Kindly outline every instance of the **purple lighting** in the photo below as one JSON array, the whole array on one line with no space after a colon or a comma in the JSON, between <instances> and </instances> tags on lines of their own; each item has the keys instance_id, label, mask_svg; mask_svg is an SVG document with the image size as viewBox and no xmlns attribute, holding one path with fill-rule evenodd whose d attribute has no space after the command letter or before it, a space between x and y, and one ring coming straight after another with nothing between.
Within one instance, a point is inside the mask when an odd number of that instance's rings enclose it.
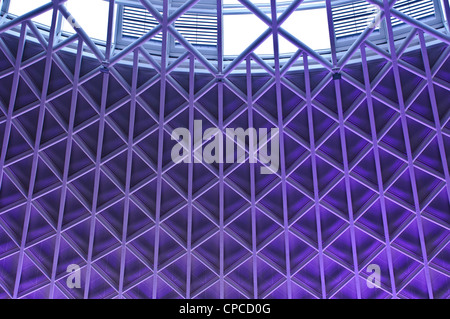
<instances>
[{"instance_id":1,"label":"purple lighting","mask_svg":"<svg viewBox=\"0 0 450 319\"><path fill-rule=\"evenodd\" d=\"M238 1L265 24L266 30L237 57L223 57L223 4L217 0L217 48L207 50L190 42L173 23L207 0L190 0L178 8L169 8L169 1L136 0L156 21L155 27L123 46L114 42L116 6L120 1L110 0L107 39L103 44L90 38L82 26L69 34L60 32L60 20L72 17L62 0L55 0L20 17L4 12L0 24L0 298L94 298L256 298L310 299L319 298L422 298L449 299L450 293L450 38L447 0L439 11L439 21L430 25L395 6L396 0L365 0L381 8L380 31L366 26L355 37L337 38L332 13L333 0L320 3L327 10L331 49L317 52L284 29L283 24L293 13L314 0L295 0L280 14L275 0L264 11L249 0ZM279 170L273 174L260 174L263 163L250 161L248 142L243 163L195 163L195 152L209 143L195 138L193 123L201 119L204 129L215 128L224 133L227 128L278 128L280 145ZM184 127L190 132L190 161L176 164L171 160L172 131ZM81 288L68 287L69 265L79 266ZM260 57L254 52L265 40L273 42L273 57ZM281 41L287 40L298 50L287 57L280 52ZM51 25L41 26L31 20L45 13L52 13ZM380 268L380 286L370 287L373 265ZM175 41L184 51L179 54L172 51ZM162 41L148 45L158 35Z\"/></svg>"}]
</instances>

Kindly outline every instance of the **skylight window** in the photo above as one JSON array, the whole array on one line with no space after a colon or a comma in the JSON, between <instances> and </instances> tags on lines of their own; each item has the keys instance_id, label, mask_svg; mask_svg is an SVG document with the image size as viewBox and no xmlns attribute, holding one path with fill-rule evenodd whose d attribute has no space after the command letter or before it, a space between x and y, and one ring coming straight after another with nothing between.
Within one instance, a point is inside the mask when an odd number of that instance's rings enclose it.
<instances>
[{"instance_id":1,"label":"skylight window","mask_svg":"<svg viewBox=\"0 0 450 319\"><path fill-rule=\"evenodd\" d=\"M108 20L109 2L102 0L70 0L65 3L65 5L74 18L83 28L83 29L91 38L99 40L106 41ZM19 16L29 12L45 4L49 3L49 0L12 0L9 7L9 12L15 15ZM52 11L51 10L33 19L33 21L47 26L51 25ZM62 18L62 23L61 30L71 33L74 33L74 29L68 21Z\"/></svg>"},{"instance_id":2,"label":"skylight window","mask_svg":"<svg viewBox=\"0 0 450 319\"><path fill-rule=\"evenodd\" d=\"M20 16L29 12L50 2L47 0L11 0L9 7L9 12L15 15ZM35 22L40 23L46 25L50 25L51 23L52 13L53 12L49 11L36 17L32 19Z\"/></svg>"},{"instance_id":3,"label":"skylight window","mask_svg":"<svg viewBox=\"0 0 450 319\"><path fill-rule=\"evenodd\" d=\"M250 14L234 14L224 15L223 21L224 25L224 55L237 55L244 50L268 28L260 19L253 14L249 13ZM255 53L260 54L273 54L273 42L266 40L263 44L259 46Z\"/></svg>"},{"instance_id":4,"label":"skylight window","mask_svg":"<svg viewBox=\"0 0 450 319\"><path fill-rule=\"evenodd\" d=\"M108 20L109 5L108 1L100 0L70 0L65 3L68 10L79 24L80 24L89 36L94 39L106 41L107 36ZM67 20L63 19L62 31L74 32L73 28Z\"/></svg>"},{"instance_id":5,"label":"skylight window","mask_svg":"<svg viewBox=\"0 0 450 319\"><path fill-rule=\"evenodd\" d=\"M330 43L326 8L311 9L300 6L298 10L292 13L292 15L282 24L282 28L310 47L315 50L330 49ZM241 13L229 13L224 15L224 54L230 56L238 55L265 31L269 27L256 16L247 10L249 12ZM279 42L280 54L287 54L295 52L298 48L282 36L279 36ZM259 46L255 53L261 55L273 55L273 38L271 36ZM270 5L270 0L256 0L252 3L259 5ZM223 5L237 5L241 3L236 0L225 0ZM280 10L277 14L280 16L285 10ZM269 12L268 16L271 16Z\"/></svg>"},{"instance_id":6,"label":"skylight window","mask_svg":"<svg viewBox=\"0 0 450 319\"><path fill-rule=\"evenodd\" d=\"M228 58L240 55L270 27L241 2L237 0L223 0L223 40L223 55ZM331 47L327 12L324 0L305 0L289 16L280 27L314 51L329 51ZM176 20L174 26L180 36L213 59L216 55L218 26L216 0L201 0ZM158 22L138 0L116 0L114 19L113 41L119 49L128 45L157 26ZM367 2L362 0L344 1L331 1L335 34L337 43L343 49L353 38L361 34L374 19L378 11ZM67 0L64 5L76 21L83 29L89 37L101 43L106 42L109 16L109 0ZM439 5L443 6L443 0L398 0L394 8L415 19L430 23L442 23ZM14 15L20 16L50 2L50 0L11 0L7 11ZM265 40L256 48L255 53L265 58L273 57L275 48L271 31ZM282 31L278 38L280 56L284 57L297 51L298 47L285 38ZM268 19L272 18L271 0L250 0ZM175 55L180 54L184 48L179 39L169 34L169 51ZM58 14L58 32L73 34L75 31L71 23ZM51 25L52 11L50 10L32 19L45 28ZM162 32L152 37L145 45L158 52L162 41ZM277 0L277 12L278 18L291 5L292 1ZM171 0L169 11L170 15L185 4L185 0ZM382 31L382 25L376 25L374 35L382 41L386 36ZM154 4L156 10L162 11L162 0L148 0ZM400 29L406 25L392 16L393 26Z\"/></svg>"},{"instance_id":7,"label":"skylight window","mask_svg":"<svg viewBox=\"0 0 450 319\"><path fill-rule=\"evenodd\" d=\"M317 8L319 9L297 10L282 24L282 28L283 28L304 43L314 50L330 49L330 39L328 25L326 8ZM288 53L289 48L287 45L284 52ZM281 40L280 41L280 51L282 49Z\"/></svg>"}]
</instances>

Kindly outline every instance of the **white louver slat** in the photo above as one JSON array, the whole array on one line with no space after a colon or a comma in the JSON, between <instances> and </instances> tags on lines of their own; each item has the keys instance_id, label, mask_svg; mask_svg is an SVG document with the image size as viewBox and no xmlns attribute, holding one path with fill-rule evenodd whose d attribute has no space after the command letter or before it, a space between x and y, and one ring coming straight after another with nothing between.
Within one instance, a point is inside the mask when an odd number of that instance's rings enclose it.
<instances>
[{"instance_id":1,"label":"white louver slat","mask_svg":"<svg viewBox=\"0 0 450 319\"><path fill-rule=\"evenodd\" d=\"M186 13L177 20L174 24L175 28L179 31L181 35L193 45L210 46L217 46L217 16L215 15L203 13ZM138 38L151 30L158 25L157 20L145 9L126 5L123 7L122 26L122 36L125 37ZM157 34L152 40L157 41L162 41L161 34Z\"/></svg>"},{"instance_id":2,"label":"white louver slat","mask_svg":"<svg viewBox=\"0 0 450 319\"><path fill-rule=\"evenodd\" d=\"M414 19L418 20L435 16L435 9L433 0L397 0L396 5L395 3L394 8L403 13L409 16ZM395 18L391 18L392 24L394 26L402 24L402 21Z\"/></svg>"},{"instance_id":3,"label":"white louver slat","mask_svg":"<svg viewBox=\"0 0 450 319\"><path fill-rule=\"evenodd\" d=\"M366 1L353 1L353 2L332 6L333 22L337 39L357 35L364 31L367 26L373 21L377 13L376 8ZM435 9L433 0L398 0L394 6L395 9L410 16L410 17L418 20L428 18L435 17ZM398 26L404 24L404 23L393 17L391 19L393 26Z\"/></svg>"}]
</instances>

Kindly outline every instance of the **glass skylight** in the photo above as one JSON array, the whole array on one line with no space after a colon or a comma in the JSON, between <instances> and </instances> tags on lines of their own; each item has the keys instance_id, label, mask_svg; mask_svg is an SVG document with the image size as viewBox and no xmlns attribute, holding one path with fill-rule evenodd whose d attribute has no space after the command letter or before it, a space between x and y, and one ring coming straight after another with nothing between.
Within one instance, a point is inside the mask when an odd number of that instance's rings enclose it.
<instances>
[{"instance_id":1,"label":"glass skylight","mask_svg":"<svg viewBox=\"0 0 450 319\"><path fill-rule=\"evenodd\" d=\"M45 4L50 2L47 0L11 0L9 7L9 12L15 15L19 16L27 13ZM52 16L52 11L47 12L31 20L41 24L50 25Z\"/></svg>"},{"instance_id":2,"label":"glass skylight","mask_svg":"<svg viewBox=\"0 0 450 319\"><path fill-rule=\"evenodd\" d=\"M65 5L76 21L82 26L84 30L91 38L99 40L106 41L107 34L108 16L109 5L108 1L100 0L70 0L65 3ZM48 3L49 3L49 0L12 0L9 8L9 12L15 15L19 16ZM49 11L39 16L32 20L45 25L51 25L52 11ZM71 33L74 33L74 29L67 20L62 19L62 23L61 30Z\"/></svg>"},{"instance_id":3,"label":"glass skylight","mask_svg":"<svg viewBox=\"0 0 450 319\"><path fill-rule=\"evenodd\" d=\"M229 56L238 55L261 34L267 29L267 25L247 10L240 14L224 14L224 54ZM314 49L326 49L330 47L325 8L310 10L298 10L282 25L286 30ZM74 18L83 28L90 37L94 39L106 41L109 3L103 0L68 0L65 5ZM12 0L10 5L9 12L19 16L49 2L49 0ZM257 54L266 55L273 55L273 40L270 36L256 51ZM284 38L280 36L280 54L295 53L296 47ZM51 10L43 15L39 15L34 21L46 25L51 25ZM68 21L62 19L61 30L70 33L75 32ZM238 0L224 0L224 6L242 6ZM270 0L254 0L255 5L270 6Z\"/></svg>"},{"instance_id":4,"label":"glass skylight","mask_svg":"<svg viewBox=\"0 0 450 319\"><path fill-rule=\"evenodd\" d=\"M252 13L245 8L238 0L224 0L223 4L225 8L232 7L240 7L241 13L234 11L230 14L226 9L224 16L224 54L231 56L237 55L240 53L269 27ZM300 5L298 9L283 23L282 27L314 50L329 49L330 44L327 19L327 15L325 7L314 9L306 8ZM280 54L288 54L297 51L297 47L280 35L279 40ZM273 55L273 38L271 36L254 52L261 55ZM258 6L271 18L270 8L271 0L255 0L251 2ZM278 1L279 9L277 14L280 16L291 1Z\"/></svg>"},{"instance_id":5,"label":"glass skylight","mask_svg":"<svg viewBox=\"0 0 450 319\"><path fill-rule=\"evenodd\" d=\"M109 4L107 1L99 0L70 0L65 4L68 10L91 38L106 41L107 35ZM67 20L63 19L62 31L73 32L73 28Z\"/></svg>"},{"instance_id":6,"label":"glass skylight","mask_svg":"<svg viewBox=\"0 0 450 319\"><path fill-rule=\"evenodd\" d=\"M270 27L237 0L223 0L223 52L226 57L236 56L240 54ZM280 27L312 49L318 51L331 49L327 13L324 0L305 0L289 17ZM209 49L216 47L217 19L207 18L216 16L216 0L201 0L198 4L202 8L198 13L196 5L187 13L174 22L175 27L190 44ZM128 45L130 41L143 35L157 25L157 21L143 8L139 1L123 0L116 0L117 28L113 34L113 41L119 45ZM69 0L64 4L76 21L92 39L106 41L108 21L109 1L101 0ZM333 10L340 6L350 6L350 9L341 9L341 16L333 14L337 40L359 34L367 27L366 23L372 16L366 16L368 12L361 12L353 8L353 4L359 1L354 2L338 1L332 2ZM9 13L19 16L48 3L51 0L11 0L9 7ZM273 37L269 36L255 51L256 54L267 57L274 54ZM399 0L398 9L403 12L404 3L409 4L409 1L418 1L423 5L428 4L428 9L434 17L434 10L433 5L443 7L443 0ZM298 47L279 34L279 55L287 55L297 51ZM252 0L251 3L256 6L271 20L271 0ZM52 10L33 19L33 21L47 26L51 24ZM60 16L60 30L69 34L74 33L74 29L68 21ZM277 0L277 13L279 17L292 2ZM171 13L185 2L180 0L170 2L172 7ZM152 45L157 45L161 40L161 33L152 38ZM159 10L162 0L151 0ZM127 20L127 9L133 10L134 14ZM396 26L403 23L394 19L392 24ZM127 42L121 43L122 39L128 37ZM408 10L405 14L411 14Z\"/></svg>"},{"instance_id":7,"label":"glass skylight","mask_svg":"<svg viewBox=\"0 0 450 319\"><path fill-rule=\"evenodd\" d=\"M330 49L330 44L326 8L319 9L299 10L295 12L283 23L282 27L294 36L310 47L315 50ZM250 13L247 14L224 14L224 55L236 55L240 53L266 30L268 26L262 22L259 18ZM280 54L288 54L296 51L297 47L281 36L279 38ZM270 37L254 52L263 55L273 55L273 39ZM227 2L236 2L230 0ZM278 12L279 15L283 12Z\"/></svg>"}]
</instances>

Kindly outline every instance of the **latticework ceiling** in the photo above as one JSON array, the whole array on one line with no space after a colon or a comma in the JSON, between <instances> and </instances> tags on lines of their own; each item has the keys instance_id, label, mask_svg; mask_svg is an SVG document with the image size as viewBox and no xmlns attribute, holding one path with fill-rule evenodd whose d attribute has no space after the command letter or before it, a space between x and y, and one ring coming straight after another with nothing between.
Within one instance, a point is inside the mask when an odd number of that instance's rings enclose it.
<instances>
[{"instance_id":1,"label":"latticework ceiling","mask_svg":"<svg viewBox=\"0 0 450 319\"><path fill-rule=\"evenodd\" d=\"M213 62L169 25L199 0L190 1L169 17L166 9L156 18L160 25L122 50L107 49L91 41L81 27L67 40L54 35L59 11L67 18L71 14L56 0L30 14L0 24L0 240L0 298L448 298L450 294L450 204L450 105L450 37L445 28L436 30L393 9L387 1L368 1L381 4L387 35L386 44L375 44L369 40L372 29L366 28L347 51L323 56L291 37L298 50L290 59L279 60L278 37L290 38L281 23L303 1L294 1L284 14L264 15L248 1L241 2L268 24L268 30L242 54L226 64L220 53ZM215 164L174 164L171 159L171 131L179 126L192 130L194 120L201 120L206 127L278 127L281 133L279 173L261 176L258 163ZM270 35L274 40L273 65L262 59L253 51ZM81 266L82 289L69 289L66 284L68 265ZM178 58L168 58L166 39L170 33L187 51ZM30 18L48 11L54 13L49 32L37 28ZM381 267L381 288L367 288L368 265ZM150 55L143 45L157 34L162 35L161 58ZM411 28L403 39L394 37L390 16L404 21ZM148 0L139 1L153 13L157 12Z\"/></svg>"}]
</instances>

